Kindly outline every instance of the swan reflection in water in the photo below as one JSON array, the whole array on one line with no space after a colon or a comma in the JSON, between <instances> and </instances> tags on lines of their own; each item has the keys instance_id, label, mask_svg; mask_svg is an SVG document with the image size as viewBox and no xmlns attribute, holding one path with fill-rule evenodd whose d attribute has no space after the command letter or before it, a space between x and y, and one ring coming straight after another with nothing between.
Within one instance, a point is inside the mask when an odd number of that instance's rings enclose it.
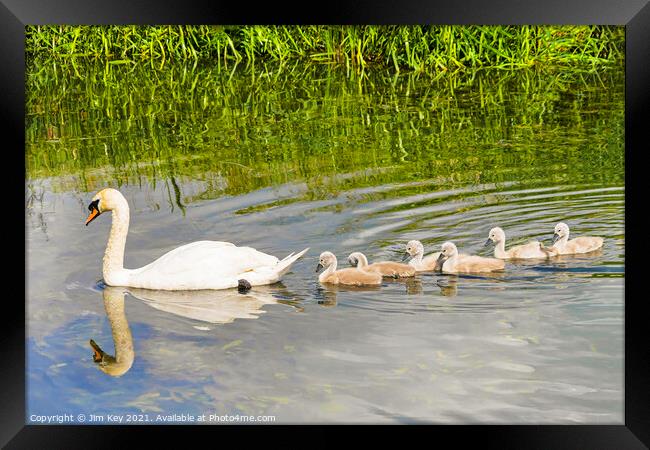
<instances>
[{"instance_id":1,"label":"swan reflection in water","mask_svg":"<svg viewBox=\"0 0 650 450\"><path fill-rule=\"evenodd\" d=\"M255 319L266 312L262 307L269 304L286 304L300 309L296 303L285 299L294 297L280 282L270 286L257 286L245 293L239 293L236 289L220 290L173 291L152 290L133 288L125 289L128 293L139 299L149 306L159 310L183 317L213 324L223 324L230 323L237 319Z\"/></svg>"},{"instance_id":2,"label":"swan reflection in water","mask_svg":"<svg viewBox=\"0 0 650 450\"><path fill-rule=\"evenodd\" d=\"M115 355L110 355L103 351L93 339L90 339L90 345L93 350L93 360L104 373L114 377L119 377L126 373L131 367L135 356L132 336L125 313L124 304L125 288L106 286L103 292L103 297L104 305L111 328L113 337L115 351Z\"/></svg>"},{"instance_id":3,"label":"swan reflection in water","mask_svg":"<svg viewBox=\"0 0 650 450\"><path fill-rule=\"evenodd\" d=\"M259 286L243 295L236 290L166 291L107 286L103 290L104 305L111 328L115 350L114 356L107 353L91 338L90 345L93 351L93 360L104 373L116 377L124 375L132 366L135 355L132 335L126 318L124 305L126 292L155 309L190 319L213 324L223 324L230 323L237 319L255 319L265 312L262 307L269 304L286 304L302 312L302 308L297 302L285 299L293 297L280 282L272 286Z\"/></svg>"}]
</instances>

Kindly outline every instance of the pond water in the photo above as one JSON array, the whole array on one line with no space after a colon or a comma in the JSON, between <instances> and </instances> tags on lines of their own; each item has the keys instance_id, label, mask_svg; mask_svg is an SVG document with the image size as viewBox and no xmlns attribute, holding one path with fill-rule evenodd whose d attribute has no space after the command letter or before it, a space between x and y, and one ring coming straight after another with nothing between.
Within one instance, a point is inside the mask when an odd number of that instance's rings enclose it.
<instances>
[{"instance_id":1,"label":"pond water","mask_svg":"<svg viewBox=\"0 0 650 450\"><path fill-rule=\"evenodd\" d=\"M26 133L27 423L36 423L36 415L71 414L79 424L78 414L103 416L141 414L140 420L183 422L182 414L275 416L275 423L623 423L624 311L624 83L622 66L594 73L525 70L431 77L385 72L359 74L325 66L213 67L87 66L70 69L45 66L27 78ZM310 246L310 250L278 284L255 288L243 296L235 290L175 293L105 287L101 280L101 262L112 220L105 214L85 228L87 206L95 192L104 187L118 188L130 203L131 221L124 266L138 268L179 245L197 240L221 240L249 246L280 257ZM363 251L371 261L401 260L407 240L420 239L428 254L450 239L464 252L488 256L491 251L483 246L490 228L500 226L508 233L508 246L539 238L549 246L556 222L568 222L574 235L604 236L605 248L594 254L543 261L508 262L504 274L453 276L429 272L407 281L386 281L376 289L320 286L314 271L320 251L333 251L344 266L351 251ZM116 359L104 367L93 362L90 338Z\"/></svg>"}]
</instances>

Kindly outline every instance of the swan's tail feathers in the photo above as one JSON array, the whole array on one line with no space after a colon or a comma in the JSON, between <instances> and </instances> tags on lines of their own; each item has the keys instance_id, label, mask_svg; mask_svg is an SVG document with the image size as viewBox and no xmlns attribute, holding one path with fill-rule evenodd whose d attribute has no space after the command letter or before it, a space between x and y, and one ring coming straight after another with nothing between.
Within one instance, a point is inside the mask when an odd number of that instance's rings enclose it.
<instances>
[{"instance_id":1,"label":"swan's tail feathers","mask_svg":"<svg viewBox=\"0 0 650 450\"><path fill-rule=\"evenodd\" d=\"M292 257L295 253L293 251L292 253L288 255L280 261L280 263L287 260Z\"/></svg>"},{"instance_id":2,"label":"swan's tail feathers","mask_svg":"<svg viewBox=\"0 0 650 450\"><path fill-rule=\"evenodd\" d=\"M275 269L278 279L284 275L290 268L293 263L307 252L310 248L307 248L302 251L296 254L292 253L283 259L276 265Z\"/></svg>"}]
</instances>

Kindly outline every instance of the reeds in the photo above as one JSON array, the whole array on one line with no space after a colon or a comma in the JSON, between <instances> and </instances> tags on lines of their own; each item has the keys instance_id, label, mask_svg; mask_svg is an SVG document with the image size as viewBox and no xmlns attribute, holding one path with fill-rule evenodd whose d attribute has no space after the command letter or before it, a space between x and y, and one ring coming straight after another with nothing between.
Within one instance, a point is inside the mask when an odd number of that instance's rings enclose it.
<instances>
[{"instance_id":1,"label":"reeds","mask_svg":"<svg viewBox=\"0 0 650 450\"><path fill-rule=\"evenodd\" d=\"M344 67L332 68L316 64L267 65L224 71L212 65L167 65L160 70L152 70L146 65L112 65L96 62L78 68L83 77L75 77L73 69L65 65L27 77L26 97L26 162L28 179L51 178L55 190L58 183L70 183L82 191L92 190L110 180L120 183L157 182L174 179L199 179L210 185L210 195L232 195L292 181L312 182L341 174L360 174L353 179L336 179L336 185L309 187L325 196L339 188L443 177L459 182L493 182L540 179L557 181L620 182L624 176L624 109L623 70L604 70L591 74L573 71L509 70L483 70L476 73L465 72L435 79L423 74L376 71L347 75Z\"/></svg>"},{"instance_id":2,"label":"reeds","mask_svg":"<svg viewBox=\"0 0 650 450\"><path fill-rule=\"evenodd\" d=\"M266 60L284 63L298 60L346 66L347 70L359 72L371 67L385 67L431 74L469 69L486 68L509 69L545 65L573 66L590 70L624 59L624 27L612 26L227 26L67 26L26 26L26 49L28 61L56 61L60 64L74 64L82 60L102 60L110 64L132 64L145 62L156 67L179 61L201 62L212 61L220 68L229 68L234 62L252 66Z\"/></svg>"}]
</instances>

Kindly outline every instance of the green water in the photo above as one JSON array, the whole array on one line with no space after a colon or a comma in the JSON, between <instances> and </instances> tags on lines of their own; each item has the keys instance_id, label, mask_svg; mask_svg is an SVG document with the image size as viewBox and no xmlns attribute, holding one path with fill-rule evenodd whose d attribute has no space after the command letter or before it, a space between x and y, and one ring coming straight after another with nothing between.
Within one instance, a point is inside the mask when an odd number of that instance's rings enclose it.
<instances>
[{"instance_id":1,"label":"green water","mask_svg":"<svg viewBox=\"0 0 650 450\"><path fill-rule=\"evenodd\" d=\"M322 190L336 192L339 186L323 177L344 173L373 172L373 177L357 175L344 185L354 187L443 177L453 183L516 181L536 179L558 182L593 181L610 184L623 182L623 72L619 69L593 75L531 72L480 72L473 76L452 76L436 81L407 74L382 73L348 79L345 71L316 66L260 69L258 74L241 69L218 72L216 68L168 67L161 71L142 66L129 70L121 66L106 67L85 67L81 79L67 73L55 77L34 75L28 85L26 126L28 178L70 176L76 188L91 191L107 183L170 182L181 176L201 179L211 184L203 199L239 194L279 183L305 181Z\"/></svg>"},{"instance_id":2,"label":"green water","mask_svg":"<svg viewBox=\"0 0 650 450\"><path fill-rule=\"evenodd\" d=\"M435 78L385 71L356 75L339 68L314 65L237 67L90 65L64 69L43 66L27 76L26 165L28 416L65 410L76 413L243 413L277 415L277 422L623 423L624 139L624 67L611 67L592 74L552 71L488 71ZM97 190L109 186L122 190L131 207L131 229L126 249L125 267L139 267L183 243L209 238L249 245L280 257L309 246L311 250L279 284L259 290L243 303L230 291L171 298L155 292L128 292L120 309L123 293L106 290L101 283L101 261L110 223L108 215L83 228L87 205ZM492 225L504 227L511 245L535 238L549 243L556 222L568 222L574 235L604 236L606 246L596 255L507 264L504 275L489 277L424 274L409 282L388 282L373 291L320 286L313 271L320 251L333 250L342 265L350 252L361 250L372 260L401 260L404 244L411 239L421 239L428 254L450 239L464 252L487 255L483 244ZM118 378L96 369L88 342L91 337L111 355L115 329L123 330L126 322L135 351L131 367Z\"/></svg>"}]
</instances>

